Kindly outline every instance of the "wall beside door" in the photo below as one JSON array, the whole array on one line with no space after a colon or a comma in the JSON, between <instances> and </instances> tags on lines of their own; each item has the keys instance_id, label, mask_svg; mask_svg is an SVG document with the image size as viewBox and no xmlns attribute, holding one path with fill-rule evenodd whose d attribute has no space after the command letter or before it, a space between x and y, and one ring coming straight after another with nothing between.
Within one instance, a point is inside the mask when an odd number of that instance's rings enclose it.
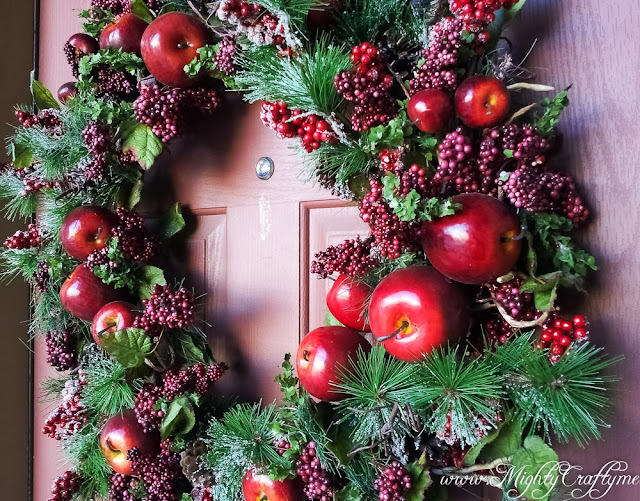
<instances>
[{"instance_id":1,"label":"wall beside door","mask_svg":"<svg viewBox=\"0 0 640 501\"><path fill-rule=\"evenodd\" d=\"M1 498L8 500L26 500L28 495L28 440L30 423L29 406L30 391L29 384L29 351L21 341L27 342L27 326L25 322L29 314L29 289L20 279L0 285L0 317L2 321L2 346L0 362L0 380L2 384L2 411L0 415L0 439L3 450L0 472ZM5 21L0 32L0 104L0 137L4 138L13 133L10 124L16 124L13 109L16 103L26 103L30 102L29 83L29 73L33 66L33 2L26 0L0 2L0 18ZM0 241L13 232L24 227L22 222L11 223L0 219ZM0 160L7 161L4 152L4 140L0 146Z\"/></svg>"}]
</instances>

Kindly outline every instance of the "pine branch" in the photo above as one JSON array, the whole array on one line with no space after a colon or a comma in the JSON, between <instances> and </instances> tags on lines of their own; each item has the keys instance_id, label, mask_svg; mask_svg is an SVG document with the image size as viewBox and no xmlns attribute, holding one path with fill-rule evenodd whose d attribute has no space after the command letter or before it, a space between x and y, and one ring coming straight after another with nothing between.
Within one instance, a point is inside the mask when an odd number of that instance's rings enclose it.
<instances>
[{"instance_id":1,"label":"pine branch","mask_svg":"<svg viewBox=\"0 0 640 501\"><path fill-rule=\"evenodd\" d=\"M314 0L256 0L255 3L262 6L268 11L280 15L280 17L284 14L288 17L290 25L299 31L304 30L308 14L311 9L317 2Z\"/></svg>"},{"instance_id":2,"label":"pine branch","mask_svg":"<svg viewBox=\"0 0 640 501\"><path fill-rule=\"evenodd\" d=\"M5 248L0 251L0 262L2 262L2 271L1 275L3 279L10 280L21 274L25 281L30 281L38 268L39 256L38 249L34 248L22 249L13 249Z\"/></svg>"},{"instance_id":3,"label":"pine branch","mask_svg":"<svg viewBox=\"0 0 640 501\"><path fill-rule=\"evenodd\" d=\"M303 157L306 169L309 173L309 178L314 179L329 179L333 180L338 184L344 184L356 176L367 176L374 166L374 157L357 146L338 143L334 145L325 145L309 154L304 153Z\"/></svg>"},{"instance_id":4,"label":"pine branch","mask_svg":"<svg viewBox=\"0 0 640 501\"><path fill-rule=\"evenodd\" d=\"M119 413L125 409L133 407L136 393L142 385L142 379L136 379L130 382L127 379L126 369L116 361L106 356L95 360L84 368L87 384L83 392L83 402L93 416L112 416Z\"/></svg>"}]
</instances>

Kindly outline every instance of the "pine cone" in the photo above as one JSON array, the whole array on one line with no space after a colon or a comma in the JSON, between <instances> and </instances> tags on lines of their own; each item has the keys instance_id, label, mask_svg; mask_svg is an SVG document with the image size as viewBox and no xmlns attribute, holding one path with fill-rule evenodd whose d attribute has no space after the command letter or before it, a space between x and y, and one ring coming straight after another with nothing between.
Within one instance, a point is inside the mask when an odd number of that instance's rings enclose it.
<instances>
[{"instance_id":1,"label":"pine cone","mask_svg":"<svg viewBox=\"0 0 640 501\"><path fill-rule=\"evenodd\" d=\"M213 472L208 471L201 461L201 457L208 451L205 442L199 439L192 442L188 443L185 450L181 452L181 459L180 463L184 474L194 486L200 486L207 487L214 482Z\"/></svg>"},{"instance_id":2,"label":"pine cone","mask_svg":"<svg viewBox=\"0 0 640 501\"><path fill-rule=\"evenodd\" d=\"M385 31L381 41L377 45L379 52L394 72L403 79L409 76L412 70L421 56L421 51L422 47L416 41L409 38L393 29Z\"/></svg>"}]
</instances>

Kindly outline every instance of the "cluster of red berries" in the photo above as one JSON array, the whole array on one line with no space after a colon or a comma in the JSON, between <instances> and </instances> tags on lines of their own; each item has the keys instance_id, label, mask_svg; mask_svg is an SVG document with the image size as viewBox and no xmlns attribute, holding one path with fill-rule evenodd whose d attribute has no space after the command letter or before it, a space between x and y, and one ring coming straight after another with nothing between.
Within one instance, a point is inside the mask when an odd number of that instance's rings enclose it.
<instances>
[{"instance_id":1,"label":"cluster of red berries","mask_svg":"<svg viewBox=\"0 0 640 501\"><path fill-rule=\"evenodd\" d=\"M20 195L20 196L24 198L37 193L42 190L49 190L60 187L60 181L51 181L46 179L37 173L36 168L32 166L19 169L12 169L12 175L23 182L24 188Z\"/></svg>"},{"instance_id":2,"label":"cluster of red berries","mask_svg":"<svg viewBox=\"0 0 640 501\"><path fill-rule=\"evenodd\" d=\"M319 278L326 278L334 273L345 274L351 276L362 276L379 264L378 260L372 256L372 249L373 239L369 238L362 240L359 236L354 239L349 239L338 245L328 247L328 248L315 254L315 258L311 265L311 273L317 274Z\"/></svg>"},{"instance_id":3,"label":"cluster of red berries","mask_svg":"<svg viewBox=\"0 0 640 501\"><path fill-rule=\"evenodd\" d=\"M316 443L312 441L307 444L303 449L299 458L296 462L296 472L298 476L304 484L304 492L309 500L322 501L329 501L334 498L333 489L333 482L325 468L321 464L316 453Z\"/></svg>"},{"instance_id":4,"label":"cluster of red berries","mask_svg":"<svg viewBox=\"0 0 640 501\"><path fill-rule=\"evenodd\" d=\"M299 137L303 147L308 154L320 147L322 143L326 143L335 144L339 140L328 123L318 115L312 114L306 114L297 109L291 110L285 103L279 102L277 103L266 103L262 106L260 116L263 124L267 126L276 132L280 138L290 138Z\"/></svg>"},{"instance_id":5,"label":"cluster of red berries","mask_svg":"<svg viewBox=\"0 0 640 501\"><path fill-rule=\"evenodd\" d=\"M450 11L465 23L465 28L472 31L477 31L483 29L494 21L496 17L494 12L503 7L510 8L519 1L517 0L450 0Z\"/></svg>"},{"instance_id":6,"label":"cluster of red berries","mask_svg":"<svg viewBox=\"0 0 640 501\"><path fill-rule=\"evenodd\" d=\"M533 321L539 318L542 313L535 308L534 294L527 292L521 292L520 288L525 279L520 277L516 277L511 280L503 283L495 282L488 287L494 301L501 306L510 317L517 321Z\"/></svg>"},{"instance_id":7,"label":"cluster of red berries","mask_svg":"<svg viewBox=\"0 0 640 501\"><path fill-rule=\"evenodd\" d=\"M89 152L96 157L109 152L113 144L113 133L110 126L104 125L92 120L85 128L82 132L82 138Z\"/></svg>"},{"instance_id":8,"label":"cluster of red berries","mask_svg":"<svg viewBox=\"0 0 640 501\"><path fill-rule=\"evenodd\" d=\"M274 440L273 444L276 449L276 451L280 456L284 455L286 451L290 449L291 445L287 440L282 439L280 440Z\"/></svg>"},{"instance_id":9,"label":"cluster of red berries","mask_svg":"<svg viewBox=\"0 0 640 501\"><path fill-rule=\"evenodd\" d=\"M140 479L146 491L145 501L177 501L180 495L177 488L184 479L180 463L180 455L171 451L169 441L166 440L160 443L160 451L155 457L151 457L141 454L139 450L135 448L128 451L127 458L131 463L134 475Z\"/></svg>"},{"instance_id":10,"label":"cluster of red berries","mask_svg":"<svg viewBox=\"0 0 640 501\"><path fill-rule=\"evenodd\" d=\"M14 113L19 122L23 127L28 128L34 127L39 125L44 128L54 128L62 125L56 113L50 110L40 111L37 115L24 110L16 110Z\"/></svg>"},{"instance_id":11,"label":"cluster of red berries","mask_svg":"<svg viewBox=\"0 0 640 501\"><path fill-rule=\"evenodd\" d=\"M63 48L67 62L71 67L73 76L77 78L79 77L79 63L82 58L87 55L98 52L99 46L97 41L88 35L82 34L78 37L73 37L65 43Z\"/></svg>"},{"instance_id":12,"label":"cluster of red berries","mask_svg":"<svg viewBox=\"0 0 640 501\"><path fill-rule=\"evenodd\" d=\"M381 256L388 259L396 259L406 252L414 252L420 249L418 236L421 225L416 221L401 221L388 204L383 198L383 186L380 179L371 179L370 184L370 190L358 204L360 217L370 228L370 234L373 238Z\"/></svg>"},{"instance_id":13,"label":"cluster of red berries","mask_svg":"<svg viewBox=\"0 0 640 501\"><path fill-rule=\"evenodd\" d=\"M227 36L220 40L218 49L214 57L214 63L216 67L226 75L230 76L235 74L237 70L236 63L236 47L235 38L232 36Z\"/></svg>"},{"instance_id":14,"label":"cluster of red berries","mask_svg":"<svg viewBox=\"0 0 640 501\"><path fill-rule=\"evenodd\" d=\"M101 97L106 101L112 101L117 102L134 100L138 93L136 77L128 72L111 68L105 65L100 65L91 72L91 80L98 85L95 92L97 97Z\"/></svg>"},{"instance_id":15,"label":"cluster of red berries","mask_svg":"<svg viewBox=\"0 0 640 501\"><path fill-rule=\"evenodd\" d=\"M218 95L215 91L202 88L196 89L179 89L175 88L163 90L157 85L142 85L139 90L140 94L133 104L135 117L137 121L152 128L153 132L165 143L183 134L190 114L209 114L219 106L221 101Z\"/></svg>"},{"instance_id":16,"label":"cluster of red berries","mask_svg":"<svg viewBox=\"0 0 640 501\"><path fill-rule=\"evenodd\" d=\"M193 293L184 287L180 287L175 291L169 286L164 286L156 284L149 299L143 300L144 308L142 314L137 316L134 323L134 327L146 330L152 337L158 336L164 327L182 329L186 329L194 322L195 309Z\"/></svg>"},{"instance_id":17,"label":"cluster of red berries","mask_svg":"<svg viewBox=\"0 0 640 501\"><path fill-rule=\"evenodd\" d=\"M483 139L480 144L479 155L481 164L497 172L505 170L513 170L508 164L515 164L516 168L525 167L541 167L546 161L546 155L552 145L536 128L526 125L511 124L507 126L497 127L484 132ZM506 151L511 152L510 159L504 155Z\"/></svg>"},{"instance_id":18,"label":"cluster of red berries","mask_svg":"<svg viewBox=\"0 0 640 501\"><path fill-rule=\"evenodd\" d=\"M536 344L536 348L541 349L549 348L549 359L551 363L556 363L558 360L573 343L585 341L589 335L587 319L582 315L576 315L572 321L560 318L554 319L552 323L545 325L539 340Z\"/></svg>"},{"instance_id":19,"label":"cluster of red berries","mask_svg":"<svg viewBox=\"0 0 640 501\"><path fill-rule=\"evenodd\" d=\"M158 430L164 416L164 410L154 408L159 400L163 396L162 387L147 383L139 391L136 396L134 404L134 410L138 421L143 429L144 433L151 433Z\"/></svg>"},{"instance_id":20,"label":"cluster of red berries","mask_svg":"<svg viewBox=\"0 0 640 501\"><path fill-rule=\"evenodd\" d=\"M378 493L379 501L404 501L406 493L408 492L412 485L411 477L406 467L397 461L394 461L382 470L374 483L374 488Z\"/></svg>"},{"instance_id":21,"label":"cluster of red berries","mask_svg":"<svg viewBox=\"0 0 640 501\"><path fill-rule=\"evenodd\" d=\"M497 426L504 421L505 417L501 409L500 401L496 399L492 399L486 402L487 407L491 412L491 416L479 415L473 416L474 432L474 443L487 435L490 431L495 430ZM444 428L437 433L437 438L442 441L451 446L468 442L471 437L460 437L457 430L453 429L451 417L449 412Z\"/></svg>"},{"instance_id":22,"label":"cluster of red berries","mask_svg":"<svg viewBox=\"0 0 640 501\"><path fill-rule=\"evenodd\" d=\"M474 327L472 331L472 344L480 351L504 344L510 340L514 334L514 330L508 322L500 315L496 313L487 316L479 321Z\"/></svg>"},{"instance_id":23,"label":"cluster of red berries","mask_svg":"<svg viewBox=\"0 0 640 501\"><path fill-rule=\"evenodd\" d=\"M355 103L351 120L353 131L365 131L379 125L385 125L397 115L399 110L397 102L391 92L394 80L376 47L365 41L360 45L353 48L350 58L355 68L351 71L342 71L334 78L334 84L339 94L343 96L347 101Z\"/></svg>"},{"instance_id":24,"label":"cluster of red berries","mask_svg":"<svg viewBox=\"0 0 640 501\"><path fill-rule=\"evenodd\" d=\"M116 214L119 220L118 225L112 229L111 236L118 239L118 246L125 258L139 261L148 262L157 254L160 244L157 238L147 231L144 225L144 219L137 212L128 210L122 207L116 207Z\"/></svg>"},{"instance_id":25,"label":"cluster of red berries","mask_svg":"<svg viewBox=\"0 0 640 501\"><path fill-rule=\"evenodd\" d=\"M109 11L115 16L125 13L130 11L130 0L91 0L91 6L99 8L103 10Z\"/></svg>"},{"instance_id":26,"label":"cluster of red berries","mask_svg":"<svg viewBox=\"0 0 640 501\"><path fill-rule=\"evenodd\" d=\"M235 26L238 33L244 33L247 38L256 45L272 45L278 47L286 47L285 34L286 36L285 27L275 15L265 10L263 6L247 2L243 0L222 0L217 7L216 14L220 20Z\"/></svg>"},{"instance_id":27,"label":"cluster of red berries","mask_svg":"<svg viewBox=\"0 0 640 501\"><path fill-rule=\"evenodd\" d=\"M50 267L46 261L40 261L37 266L37 268L34 272L32 276L32 282L35 286L40 292L45 292L49 290L50 284Z\"/></svg>"},{"instance_id":28,"label":"cluster of red berries","mask_svg":"<svg viewBox=\"0 0 640 501\"><path fill-rule=\"evenodd\" d=\"M79 475L71 471L65 471L63 474L55 478L51 490L52 497L47 500L49 501L72 501L75 493L79 491L81 479Z\"/></svg>"},{"instance_id":29,"label":"cluster of red berries","mask_svg":"<svg viewBox=\"0 0 640 501\"><path fill-rule=\"evenodd\" d=\"M454 194L476 192L485 192L488 185L492 183L493 179L485 175L478 167L478 163L473 151L473 146L470 133L463 127L459 127L447 134L438 147L438 153L440 161L433 179L433 184L439 186L442 193Z\"/></svg>"},{"instance_id":30,"label":"cluster of red berries","mask_svg":"<svg viewBox=\"0 0 640 501\"><path fill-rule=\"evenodd\" d=\"M77 366L77 339L74 333L65 330L63 331L51 331L46 334L45 342L46 344L47 363L58 371L67 371Z\"/></svg>"},{"instance_id":31,"label":"cluster of red berries","mask_svg":"<svg viewBox=\"0 0 640 501\"><path fill-rule=\"evenodd\" d=\"M400 171L404 169L404 148L400 147L395 149L385 149L379 152L379 159L381 163L381 169L387 172L395 172Z\"/></svg>"},{"instance_id":32,"label":"cluster of red berries","mask_svg":"<svg viewBox=\"0 0 640 501\"><path fill-rule=\"evenodd\" d=\"M15 250L21 250L40 246L42 242L42 237L36 225L34 224L29 224L26 231L18 231L16 232L5 240L4 244L7 248Z\"/></svg>"},{"instance_id":33,"label":"cluster of red berries","mask_svg":"<svg viewBox=\"0 0 640 501\"><path fill-rule=\"evenodd\" d=\"M87 421L87 410L81 399L81 393L86 381L81 372L79 379L71 379L66 382L64 388L61 393L62 399L60 405L46 418L42 432L46 435L57 440L61 440L65 436L71 435L80 431Z\"/></svg>"},{"instance_id":34,"label":"cluster of red berries","mask_svg":"<svg viewBox=\"0 0 640 501\"><path fill-rule=\"evenodd\" d=\"M109 501L135 501L138 499L132 492L137 486L137 479L132 477L117 473L116 473L111 476L109 486Z\"/></svg>"}]
</instances>

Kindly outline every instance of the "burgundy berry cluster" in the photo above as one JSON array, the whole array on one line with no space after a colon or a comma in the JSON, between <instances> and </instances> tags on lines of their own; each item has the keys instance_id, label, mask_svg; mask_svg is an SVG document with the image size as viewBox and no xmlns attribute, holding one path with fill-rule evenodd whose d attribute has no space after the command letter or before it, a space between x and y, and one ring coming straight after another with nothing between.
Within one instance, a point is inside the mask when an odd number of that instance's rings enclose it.
<instances>
[{"instance_id":1,"label":"burgundy berry cluster","mask_svg":"<svg viewBox=\"0 0 640 501\"><path fill-rule=\"evenodd\" d=\"M290 110L285 103L280 102L276 103L266 103L262 106L260 116L263 124L275 131L280 138L290 138L299 137L303 147L308 154L320 147L322 143L335 144L338 140L337 136L333 131L329 124L320 116L313 114L306 114L299 109Z\"/></svg>"},{"instance_id":2,"label":"burgundy berry cluster","mask_svg":"<svg viewBox=\"0 0 640 501\"><path fill-rule=\"evenodd\" d=\"M40 246L42 242L42 237L36 225L34 224L29 224L26 231L18 231L4 241L4 245L8 248L14 250L21 250Z\"/></svg>"},{"instance_id":3,"label":"burgundy berry cluster","mask_svg":"<svg viewBox=\"0 0 640 501\"><path fill-rule=\"evenodd\" d=\"M282 439L280 440L275 440L274 439L273 444L276 449L276 452L281 456L283 456L286 452L286 451L290 449L291 445L287 440Z\"/></svg>"},{"instance_id":4,"label":"burgundy berry cluster","mask_svg":"<svg viewBox=\"0 0 640 501\"><path fill-rule=\"evenodd\" d=\"M40 292L45 292L49 290L50 284L50 267L46 261L40 261L37 266L37 268L34 272L32 276L31 281Z\"/></svg>"},{"instance_id":5,"label":"burgundy berry cluster","mask_svg":"<svg viewBox=\"0 0 640 501\"><path fill-rule=\"evenodd\" d=\"M372 254L372 250L373 238L367 238L363 241L359 236L354 239L349 239L338 245L328 247L328 248L315 254L315 258L311 266L311 273L316 274L321 278L326 278L334 273L343 274L354 277L366 274L369 270L378 266L379 262Z\"/></svg>"},{"instance_id":6,"label":"burgundy berry cluster","mask_svg":"<svg viewBox=\"0 0 640 501\"><path fill-rule=\"evenodd\" d=\"M256 4L246 2L242 0L222 0L216 10L216 14L219 19L225 22L235 26L237 31L246 35L248 39L257 45L272 45L278 47L286 47L285 35L286 35L285 27L277 16L265 10L263 6Z\"/></svg>"},{"instance_id":7,"label":"burgundy berry cluster","mask_svg":"<svg viewBox=\"0 0 640 501\"><path fill-rule=\"evenodd\" d=\"M65 471L63 474L55 478L51 490L52 497L49 498L48 501L72 501L75 493L79 491L81 478L75 472L69 471Z\"/></svg>"},{"instance_id":8,"label":"burgundy berry cluster","mask_svg":"<svg viewBox=\"0 0 640 501\"><path fill-rule=\"evenodd\" d=\"M146 497L147 501L175 501L179 486L183 479L182 469L180 463L180 455L170 451L170 441L166 440L160 443L160 452L155 456L147 456L143 454L136 448L128 450L127 458L131 463L133 472L136 477L140 479L146 491Z\"/></svg>"},{"instance_id":9,"label":"burgundy berry cluster","mask_svg":"<svg viewBox=\"0 0 640 501\"><path fill-rule=\"evenodd\" d=\"M109 492L109 501L136 501L137 499L132 492L137 487L137 480L132 477L123 474L115 473L110 477Z\"/></svg>"},{"instance_id":10,"label":"burgundy berry cluster","mask_svg":"<svg viewBox=\"0 0 640 501\"><path fill-rule=\"evenodd\" d=\"M483 29L494 21L496 17L494 12L503 7L509 9L519 1L517 0L450 0L450 11L465 23L465 27L471 31L475 31Z\"/></svg>"},{"instance_id":11,"label":"burgundy berry cluster","mask_svg":"<svg viewBox=\"0 0 640 501\"><path fill-rule=\"evenodd\" d=\"M521 292L520 288L525 279L520 277L516 277L507 282L501 283L496 282L488 286L489 291L494 301L502 307L508 316L517 321L524 321L528 322L537 320L543 313L535 308L534 295L528 292Z\"/></svg>"},{"instance_id":12,"label":"burgundy berry cluster","mask_svg":"<svg viewBox=\"0 0 640 501\"><path fill-rule=\"evenodd\" d=\"M71 36L64 45L64 50L67 61L72 68L73 75L77 78L79 75L79 61L85 56L99 52L99 44L97 40L89 35L84 33L78 33Z\"/></svg>"},{"instance_id":13,"label":"burgundy berry cluster","mask_svg":"<svg viewBox=\"0 0 640 501\"><path fill-rule=\"evenodd\" d=\"M47 333L45 338L47 359L46 360L49 365L58 371L67 371L77 366L77 339L74 333L66 331L51 331Z\"/></svg>"},{"instance_id":14,"label":"burgundy berry cluster","mask_svg":"<svg viewBox=\"0 0 640 501\"><path fill-rule=\"evenodd\" d=\"M28 128L34 127L38 125L44 128L54 128L62 125L58 118L57 114L49 110L45 110L41 111L37 114L33 114L27 111L21 110L16 110L14 113L19 122L23 127Z\"/></svg>"},{"instance_id":15,"label":"burgundy berry cluster","mask_svg":"<svg viewBox=\"0 0 640 501\"><path fill-rule=\"evenodd\" d=\"M491 416L477 415L474 418L474 431L475 437L479 440L486 436L492 430L496 429L496 426L503 422L505 417L500 408L500 404L498 400L492 400L487 402L487 406L492 412ZM437 433L437 438L452 446L461 443L460 438L456 433L452 426L451 416L449 412L444 428Z\"/></svg>"},{"instance_id":16,"label":"burgundy berry cluster","mask_svg":"<svg viewBox=\"0 0 640 501\"><path fill-rule=\"evenodd\" d=\"M118 239L118 245L125 258L139 261L148 262L157 254L160 244L157 238L147 231L144 225L144 219L137 212L128 210L122 207L116 207L116 214L118 218L118 223L111 231L111 236Z\"/></svg>"},{"instance_id":17,"label":"burgundy berry cluster","mask_svg":"<svg viewBox=\"0 0 640 501\"><path fill-rule=\"evenodd\" d=\"M81 397L82 388L86 383L86 381L81 373L79 379L71 379L66 382L64 388L61 393L62 399L60 405L46 418L42 432L46 435L57 440L61 440L65 436L71 435L80 431L87 421L87 410L82 402Z\"/></svg>"},{"instance_id":18,"label":"burgundy berry cluster","mask_svg":"<svg viewBox=\"0 0 640 501\"><path fill-rule=\"evenodd\" d=\"M339 94L343 96L347 101L355 103L351 119L353 131L365 131L379 125L385 125L397 115L399 110L397 102L391 93L394 79L378 51L376 47L365 41L360 45L353 48L350 58L354 66L354 70L341 72L334 78L334 84Z\"/></svg>"},{"instance_id":19,"label":"burgundy berry cluster","mask_svg":"<svg viewBox=\"0 0 640 501\"><path fill-rule=\"evenodd\" d=\"M225 36L219 43L219 47L213 59L216 67L226 75L230 76L235 74L237 70L236 63L236 44L234 36Z\"/></svg>"},{"instance_id":20,"label":"burgundy berry cluster","mask_svg":"<svg viewBox=\"0 0 640 501\"><path fill-rule=\"evenodd\" d=\"M130 11L130 0L91 0L91 6L99 8L111 12L115 16L125 13Z\"/></svg>"},{"instance_id":21,"label":"burgundy berry cluster","mask_svg":"<svg viewBox=\"0 0 640 501\"><path fill-rule=\"evenodd\" d=\"M312 441L307 444L303 449L299 458L296 462L296 473L300 478L304 485L304 492L309 500L328 501L333 499L333 482L325 468L321 464L316 453L316 443Z\"/></svg>"},{"instance_id":22,"label":"burgundy berry cluster","mask_svg":"<svg viewBox=\"0 0 640 501\"><path fill-rule=\"evenodd\" d=\"M142 314L137 316L134 323L134 327L144 329L152 336L159 335L164 327L170 328L185 329L192 325L194 320L195 304L193 293L184 287L180 287L175 291L169 286L164 286L156 284L149 299L143 300L144 308Z\"/></svg>"},{"instance_id":23,"label":"burgundy berry cluster","mask_svg":"<svg viewBox=\"0 0 640 501\"><path fill-rule=\"evenodd\" d=\"M549 348L549 359L552 364L556 362L574 342L581 342L588 339L589 332L587 328L588 324L586 318L582 315L576 315L572 321L560 318L556 318L552 324L545 325L544 329L541 334L540 339L536 344L537 349L544 349Z\"/></svg>"},{"instance_id":24,"label":"burgundy berry cluster","mask_svg":"<svg viewBox=\"0 0 640 501\"><path fill-rule=\"evenodd\" d=\"M407 469L397 461L394 461L384 468L374 482L374 488L378 493L379 501L404 501L406 494L412 486L411 477Z\"/></svg>"}]
</instances>

